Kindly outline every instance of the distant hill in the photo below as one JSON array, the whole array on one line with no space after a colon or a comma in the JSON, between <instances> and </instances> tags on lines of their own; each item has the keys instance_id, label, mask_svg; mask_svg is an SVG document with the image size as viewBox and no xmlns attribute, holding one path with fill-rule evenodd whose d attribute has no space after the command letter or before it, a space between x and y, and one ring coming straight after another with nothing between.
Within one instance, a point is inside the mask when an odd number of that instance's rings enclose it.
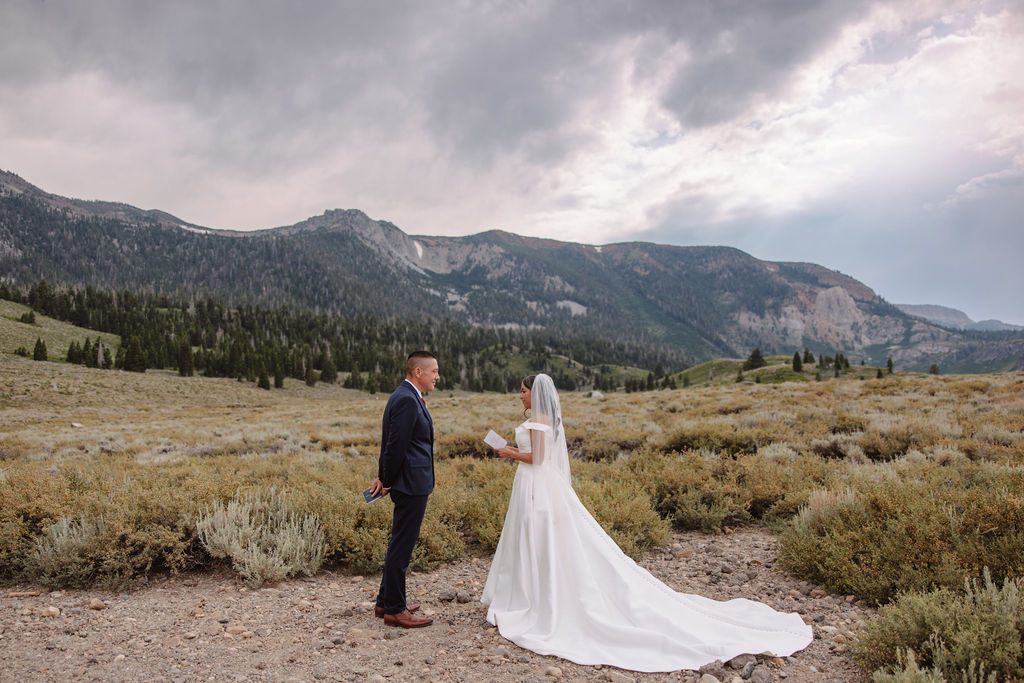
<instances>
[{"instance_id":1,"label":"distant hill","mask_svg":"<svg viewBox=\"0 0 1024 683\"><path fill-rule=\"evenodd\" d=\"M597 246L525 237L497 230L463 237L412 236L387 221L378 221L357 210L332 210L290 226L250 232L220 231L193 225L161 211L144 211L124 204L68 199L47 193L13 174L0 172L0 277L22 285L45 277L51 284L88 284L147 292L220 296L232 303L250 302L348 314L366 313L393 318L450 318L478 325L543 329L554 335L590 335L648 346L684 365L718 357L745 357L753 347L785 355L808 346L817 353L842 352L853 361L883 364L891 356L899 369L924 369L936 362L944 371L1024 369L1024 336L1013 332L964 334L908 314L883 300L865 284L816 264L762 261L729 246L681 247L636 242Z\"/></svg>"},{"instance_id":2,"label":"distant hill","mask_svg":"<svg viewBox=\"0 0 1024 683\"><path fill-rule=\"evenodd\" d=\"M947 328L962 330L985 331L1019 331L1024 330L1024 326L1015 325L992 319L976 322L971 319L962 311L944 306L933 305L895 304L904 313L924 319Z\"/></svg>"}]
</instances>

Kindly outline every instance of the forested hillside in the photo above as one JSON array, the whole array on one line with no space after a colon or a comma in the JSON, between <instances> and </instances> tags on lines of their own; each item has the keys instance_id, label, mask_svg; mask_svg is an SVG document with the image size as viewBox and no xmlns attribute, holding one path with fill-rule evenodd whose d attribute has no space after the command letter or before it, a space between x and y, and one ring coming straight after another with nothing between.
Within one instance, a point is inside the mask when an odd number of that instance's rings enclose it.
<instances>
[{"instance_id":1,"label":"forested hillside","mask_svg":"<svg viewBox=\"0 0 1024 683\"><path fill-rule=\"evenodd\" d=\"M213 298L181 300L165 295L143 294L86 287L52 287L45 280L23 289L0 283L0 298L27 305L33 311L89 329L120 335L121 345L112 349L87 336L67 350L68 362L144 372L148 368L175 369L183 375L199 374L258 382L266 388L281 386L286 376L312 383L342 381L347 387L369 391L390 391L403 375L406 355L416 349L427 348L441 358L443 371L438 389L515 391L525 372L549 371L561 388L573 389L582 384L613 390L619 385L607 366L633 366L671 370L670 359L653 354L650 349L596 338L556 336L541 330L502 329L471 325L454 320L385 318L366 313L344 316L286 308L266 308L246 304L234 309Z\"/></svg>"}]
</instances>

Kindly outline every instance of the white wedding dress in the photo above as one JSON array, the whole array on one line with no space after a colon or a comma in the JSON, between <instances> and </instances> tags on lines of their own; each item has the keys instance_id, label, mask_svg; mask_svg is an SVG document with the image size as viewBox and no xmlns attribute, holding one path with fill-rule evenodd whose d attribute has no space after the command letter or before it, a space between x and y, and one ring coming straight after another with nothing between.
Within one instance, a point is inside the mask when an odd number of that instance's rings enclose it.
<instances>
[{"instance_id":1,"label":"white wedding dress","mask_svg":"<svg viewBox=\"0 0 1024 683\"><path fill-rule=\"evenodd\" d=\"M545 375L538 375L532 388L534 421L528 421L516 428L516 442L520 452L533 452L534 464L518 464L504 525L481 600L488 607L487 618L507 640L542 655L553 655L584 665L609 665L642 672L661 672L698 668L716 660L727 661L743 653L787 656L811 643L812 632L797 613L779 613L764 604L745 599L722 601L673 591L623 553L581 503L571 485L558 399L553 386L537 385ZM550 401L545 392L554 394L553 403L538 413L538 394Z\"/></svg>"}]
</instances>

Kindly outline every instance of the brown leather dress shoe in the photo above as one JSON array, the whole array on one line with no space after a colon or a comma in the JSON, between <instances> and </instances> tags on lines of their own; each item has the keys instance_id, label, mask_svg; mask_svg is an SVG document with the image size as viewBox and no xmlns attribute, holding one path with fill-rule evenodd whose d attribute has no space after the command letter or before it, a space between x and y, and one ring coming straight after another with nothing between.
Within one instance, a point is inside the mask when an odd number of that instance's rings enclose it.
<instances>
[{"instance_id":1,"label":"brown leather dress shoe","mask_svg":"<svg viewBox=\"0 0 1024 683\"><path fill-rule=\"evenodd\" d=\"M378 606L374 606L374 612L375 616L382 619L385 615L383 608ZM420 605L407 605L407 610L411 613L416 611L420 609Z\"/></svg>"},{"instance_id":2,"label":"brown leather dress shoe","mask_svg":"<svg viewBox=\"0 0 1024 683\"><path fill-rule=\"evenodd\" d=\"M432 618L421 618L413 615L407 609L397 614L384 614L384 624L391 626L397 626L405 628L416 628L428 626L433 622Z\"/></svg>"}]
</instances>

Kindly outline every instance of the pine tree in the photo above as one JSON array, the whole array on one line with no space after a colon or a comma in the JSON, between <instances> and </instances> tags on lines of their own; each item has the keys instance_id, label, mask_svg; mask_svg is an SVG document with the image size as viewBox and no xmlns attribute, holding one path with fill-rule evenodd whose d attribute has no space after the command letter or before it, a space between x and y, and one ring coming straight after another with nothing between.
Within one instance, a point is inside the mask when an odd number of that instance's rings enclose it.
<instances>
[{"instance_id":1,"label":"pine tree","mask_svg":"<svg viewBox=\"0 0 1024 683\"><path fill-rule=\"evenodd\" d=\"M194 358L189 338L183 338L178 348L177 363L179 375L183 377L191 377L194 373Z\"/></svg>"},{"instance_id":2,"label":"pine tree","mask_svg":"<svg viewBox=\"0 0 1024 683\"><path fill-rule=\"evenodd\" d=\"M81 348L76 341L72 341L69 346L66 358L67 363L78 364L81 362Z\"/></svg>"},{"instance_id":3,"label":"pine tree","mask_svg":"<svg viewBox=\"0 0 1024 683\"><path fill-rule=\"evenodd\" d=\"M809 349L810 348L805 347L803 359L803 363L812 365L816 362L813 354Z\"/></svg>"},{"instance_id":4,"label":"pine tree","mask_svg":"<svg viewBox=\"0 0 1024 683\"><path fill-rule=\"evenodd\" d=\"M82 348L82 363L87 367L97 367L96 358L96 352L90 340L87 337L85 343Z\"/></svg>"},{"instance_id":5,"label":"pine tree","mask_svg":"<svg viewBox=\"0 0 1024 683\"><path fill-rule=\"evenodd\" d=\"M795 350L792 362L792 368L794 372L802 372L802 362L800 354L797 350L796 352Z\"/></svg>"},{"instance_id":6,"label":"pine tree","mask_svg":"<svg viewBox=\"0 0 1024 683\"><path fill-rule=\"evenodd\" d=\"M890 356L887 360L886 365L888 374L893 374L894 368L893 360Z\"/></svg>"},{"instance_id":7,"label":"pine tree","mask_svg":"<svg viewBox=\"0 0 1024 683\"><path fill-rule=\"evenodd\" d=\"M878 368L876 372L876 378L878 379L882 379L883 377L883 373L881 369L882 368Z\"/></svg>"},{"instance_id":8,"label":"pine tree","mask_svg":"<svg viewBox=\"0 0 1024 683\"><path fill-rule=\"evenodd\" d=\"M274 387L278 389L283 388L284 384L285 372L283 360L278 359L274 366Z\"/></svg>"},{"instance_id":9,"label":"pine tree","mask_svg":"<svg viewBox=\"0 0 1024 683\"><path fill-rule=\"evenodd\" d=\"M337 379L337 372L334 363L330 357L327 357L323 363L320 377L320 381L329 384L334 384Z\"/></svg>"},{"instance_id":10,"label":"pine tree","mask_svg":"<svg viewBox=\"0 0 1024 683\"><path fill-rule=\"evenodd\" d=\"M938 365L933 363L929 368L929 374L937 375L941 374L940 369Z\"/></svg>"},{"instance_id":11,"label":"pine tree","mask_svg":"<svg viewBox=\"0 0 1024 683\"><path fill-rule=\"evenodd\" d=\"M41 338L37 338L33 352L33 359L37 361L43 361L47 360L47 348L45 342L42 341Z\"/></svg>"},{"instance_id":12,"label":"pine tree","mask_svg":"<svg viewBox=\"0 0 1024 683\"><path fill-rule=\"evenodd\" d=\"M361 374L358 370L354 369L353 370L346 379L343 385L345 388L349 388L359 390L363 389L363 379Z\"/></svg>"},{"instance_id":13,"label":"pine tree","mask_svg":"<svg viewBox=\"0 0 1024 683\"><path fill-rule=\"evenodd\" d=\"M745 362L742 369L745 370L753 370L764 366L767 364L759 348L755 348Z\"/></svg>"},{"instance_id":14,"label":"pine tree","mask_svg":"<svg viewBox=\"0 0 1024 683\"><path fill-rule=\"evenodd\" d=\"M142 352L140 343L137 337L131 337L126 347L122 367L123 370L134 372L146 372L146 367L145 357Z\"/></svg>"},{"instance_id":15,"label":"pine tree","mask_svg":"<svg viewBox=\"0 0 1024 683\"><path fill-rule=\"evenodd\" d=\"M308 363L306 367L306 371L304 380L307 386L314 387L317 381L316 371L315 373L311 363Z\"/></svg>"},{"instance_id":16,"label":"pine tree","mask_svg":"<svg viewBox=\"0 0 1024 683\"><path fill-rule=\"evenodd\" d=\"M261 360L258 365L258 387L266 390L270 390L270 383L268 373L264 362Z\"/></svg>"}]
</instances>

